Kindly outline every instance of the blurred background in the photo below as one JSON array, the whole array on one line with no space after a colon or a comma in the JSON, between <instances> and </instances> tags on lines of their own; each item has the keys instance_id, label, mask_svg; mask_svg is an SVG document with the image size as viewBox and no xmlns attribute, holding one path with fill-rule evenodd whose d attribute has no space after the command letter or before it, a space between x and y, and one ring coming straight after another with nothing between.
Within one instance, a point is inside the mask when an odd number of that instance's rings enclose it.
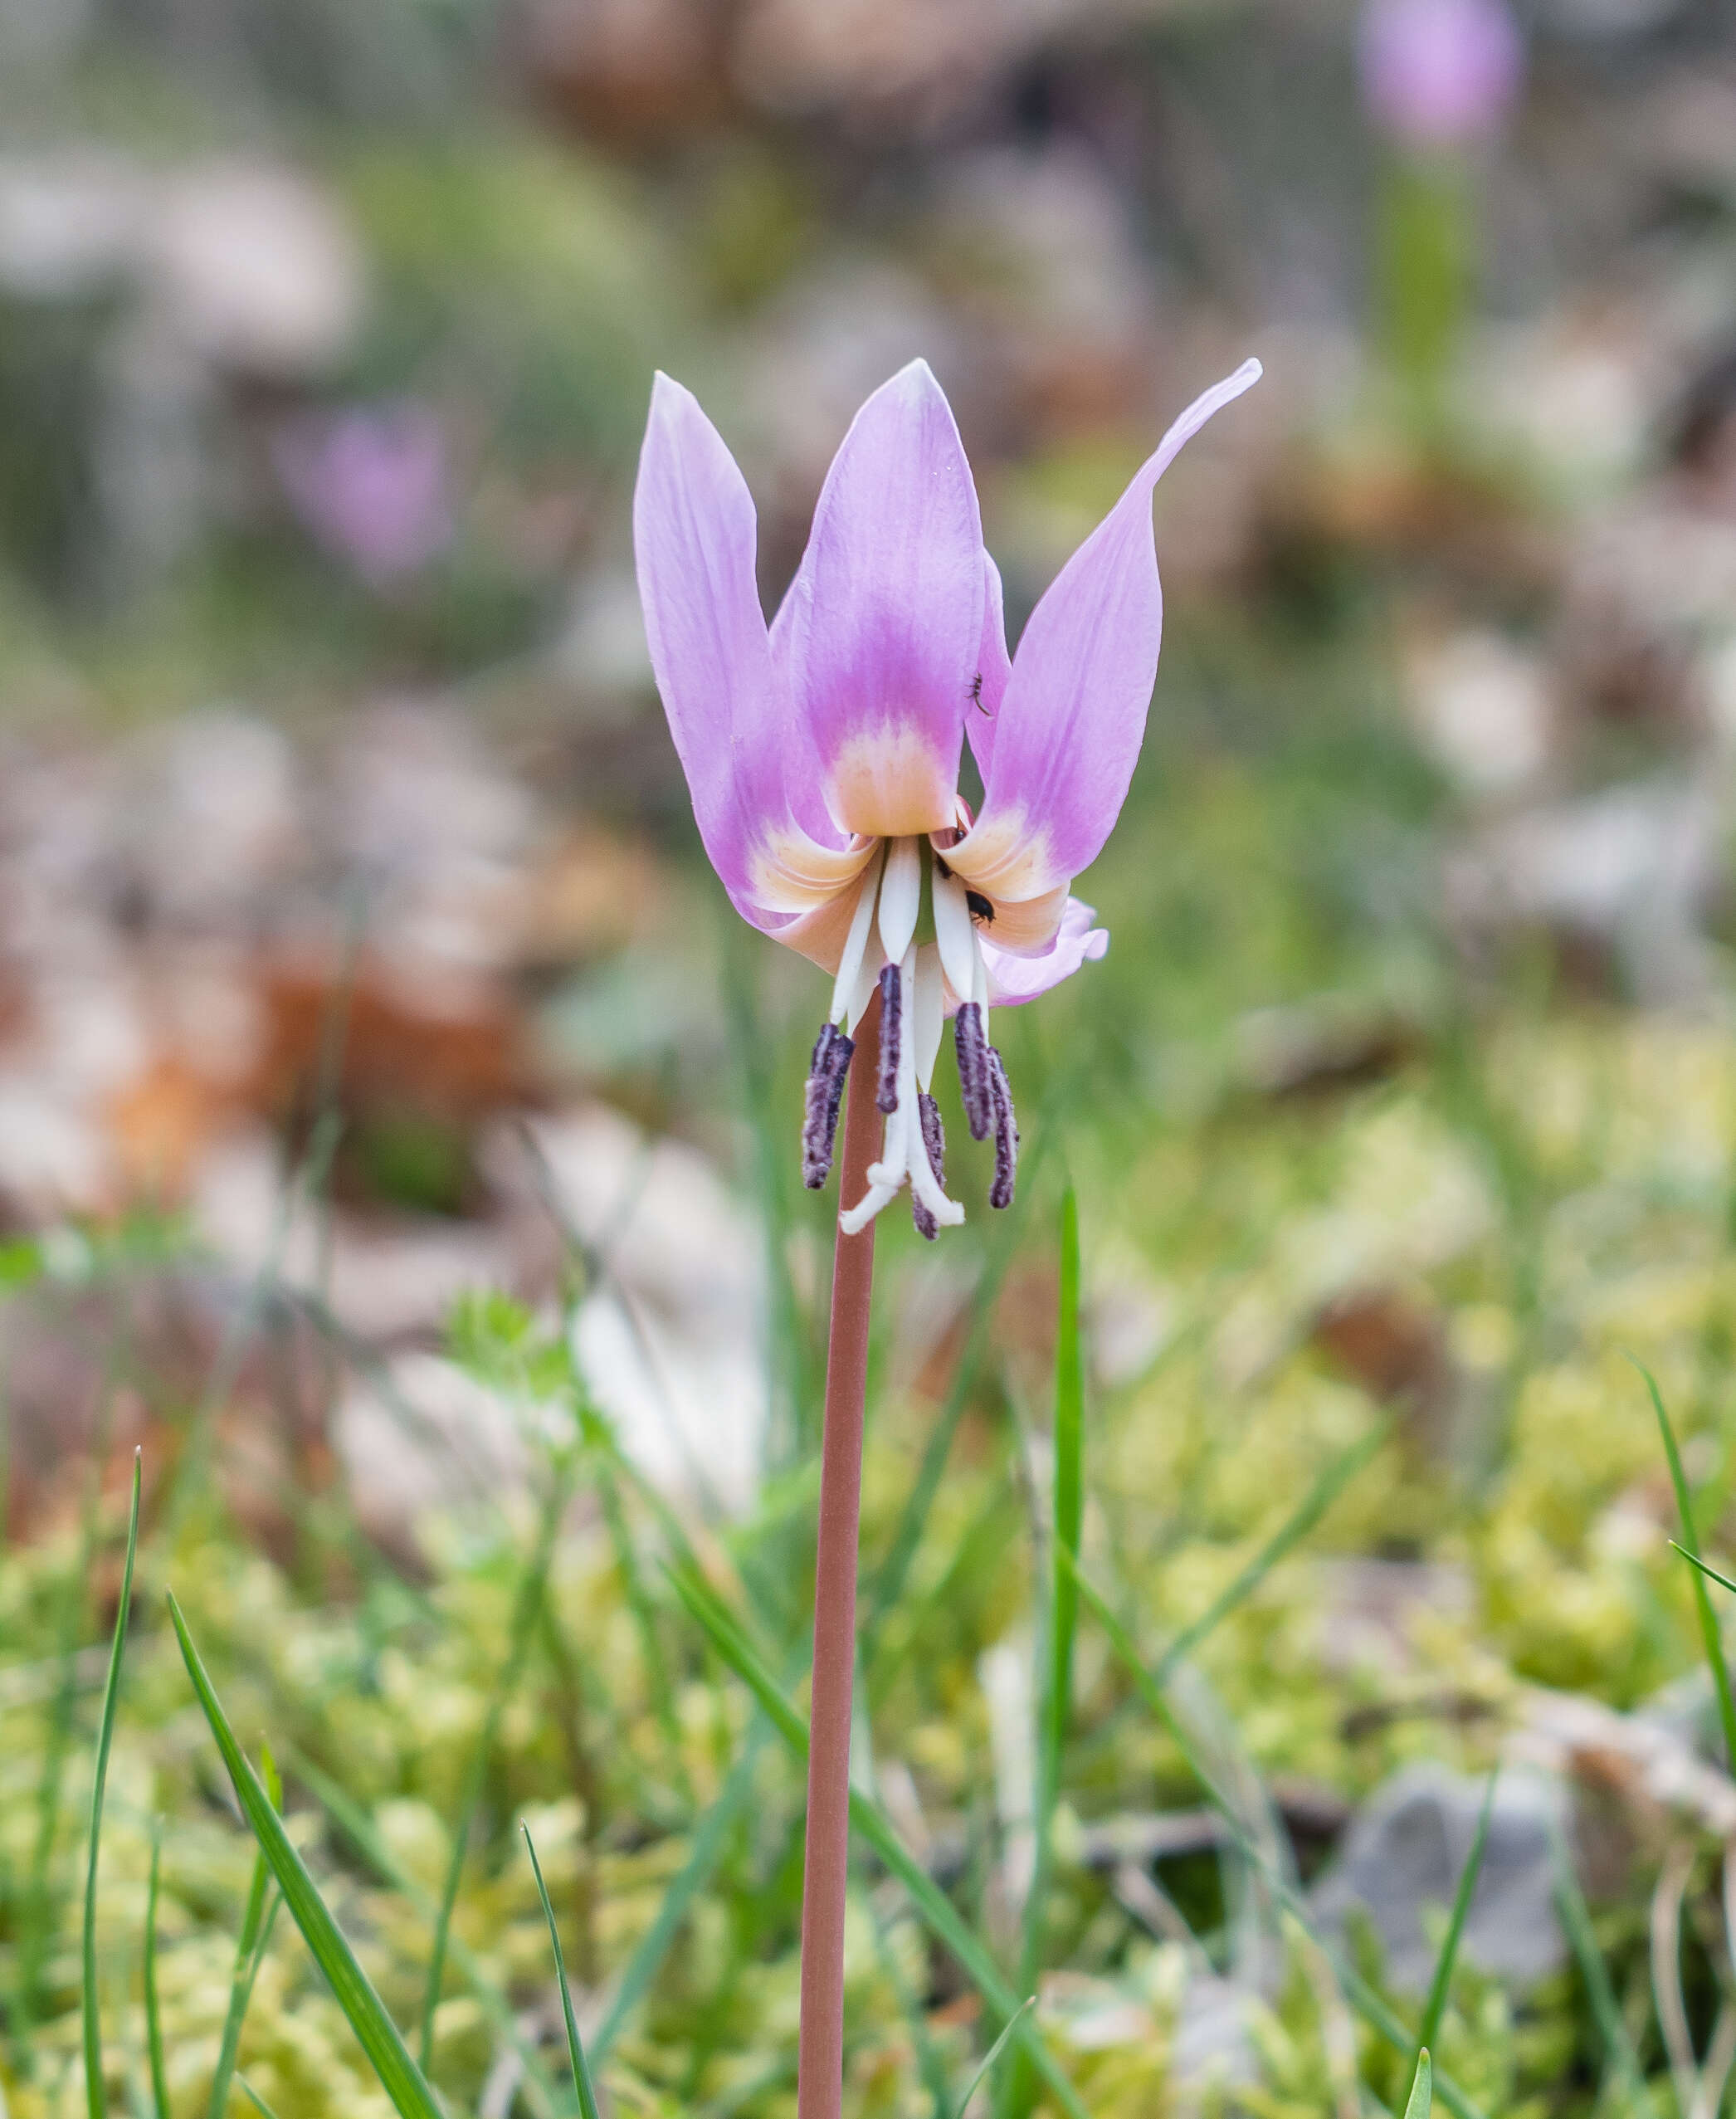
<instances>
[{"instance_id":1,"label":"blurred background","mask_svg":"<svg viewBox=\"0 0 1736 2119\"><path fill-rule=\"evenodd\" d=\"M1330 1560L1292 1561L1217 1638L1206 1665L1259 1770L1288 1778L1286 1820L1319 1855L1390 1771L1418 1755L1476 1766L1528 1686L1568 1688L1621 1716L1695 1666L1651 1414L1621 1348L1659 1370L1714 1532L1730 1494L1728 1365L1736 1322L1736 5L1719 0L0 0L0 1251L11 1656L50 1653L46 1582L77 1545L90 1446L147 1443L147 1501L197 1415L230 1511L201 1560L219 1611L222 1539L305 1559L303 1496L345 1492L373 1548L416 1574L431 1511L523 1483L524 1441L448 1341L453 1301L489 1288L544 1308L571 1293L586 1383L652 1486L715 1527L754 1522L797 1643L832 1209L796 1179L801 1081L825 984L735 922L703 861L648 668L630 560L631 484L654 369L697 391L753 488L768 609L793 570L828 458L863 396L919 353L957 409L1017 627L1177 410L1252 352L1266 378L1189 447L1156 500L1168 628L1146 752L1117 838L1080 888L1112 932L1109 956L1003 1029L1026 1139L1026 1206L1001 1238L967 1169L970 1228L933 1254L888 1227L867 1538L939 1539L876 1712L914 1729L910 1801L1001 1820L1026 1501L1041 1489L1059 1174L1080 1188L1092 1364L1094 1536L1161 1628L1194 1617L1332 1453L1390 1423L1390 1442L1329 1519ZM1489 2085L1596 2084L1590 2004L1564 1987L1536 2023L1464 2033ZM1155 1916L1122 1868L1120 1896L1083 1884L1069 1963L1113 1982ZM1105 1706L1080 1804L1113 1809L1167 1770ZM1613 1948L1640 1960L1655 1845L1638 1826L1602 1871ZM941 1407L964 1439L933 1529L900 1516ZM1512 1978L1571 1977L1547 1887L1505 1962ZM365 1793L427 1792L436 1733L403 1727ZM0 1805L47 1889L39 1796L22 1783ZM1685 2004L1704 2046L1724 1960L1706 1941ZM749 1954L790 1965L788 1877ZM1439 1880L1400 1894L1386 1942L1402 1955ZM1308 2110L1314 2063L1260 2055Z\"/></svg>"}]
</instances>

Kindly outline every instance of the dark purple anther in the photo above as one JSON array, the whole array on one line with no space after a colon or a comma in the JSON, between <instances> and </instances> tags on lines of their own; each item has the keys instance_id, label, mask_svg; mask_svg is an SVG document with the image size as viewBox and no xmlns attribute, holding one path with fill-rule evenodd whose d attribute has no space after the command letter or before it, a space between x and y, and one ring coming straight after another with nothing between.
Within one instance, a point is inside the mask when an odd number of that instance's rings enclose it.
<instances>
[{"instance_id":1,"label":"dark purple anther","mask_svg":"<svg viewBox=\"0 0 1736 2119\"><path fill-rule=\"evenodd\" d=\"M964 1111L970 1135L977 1140L987 1139L994 1121L993 1100L989 1073L988 1056L980 1005L972 1001L960 1004L954 1019L954 1042Z\"/></svg>"},{"instance_id":2,"label":"dark purple anther","mask_svg":"<svg viewBox=\"0 0 1736 2119\"><path fill-rule=\"evenodd\" d=\"M995 1171L988 1199L992 1208L1001 1209L1009 1207L1013 1200L1019 1138L1007 1079L998 1051L991 1047L987 1054L992 1100L995 1130Z\"/></svg>"},{"instance_id":3,"label":"dark purple anther","mask_svg":"<svg viewBox=\"0 0 1736 2119\"><path fill-rule=\"evenodd\" d=\"M805 1091L802 1146L804 1184L811 1189L824 1185L831 1164L837 1125L848 1067L855 1049L853 1041L831 1022L826 1023L816 1041Z\"/></svg>"},{"instance_id":4,"label":"dark purple anther","mask_svg":"<svg viewBox=\"0 0 1736 2119\"><path fill-rule=\"evenodd\" d=\"M924 1092L919 1092L919 1110L922 1137L929 1163L936 1183L944 1191L945 1180L944 1173L945 1142L944 1126L938 1104L933 1096Z\"/></svg>"},{"instance_id":5,"label":"dark purple anther","mask_svg":"<svg viewBox=\"0 0 1736 2119\"><path fill-rule=\"evenodd\" d=\"M929 1242L938 1240L939 1225L934 1215L912 1190L910 1201L913 1222L918 1233Z\"/></svg>"},{"instance_id":6,"label":"dark purple anther","mask_svg":"<svg viewBox=\"0 0 1736 2119\"><path fill-rule=\"evenodd\" d=\"M889 962L881 970L879 979L881 1000L880 1038L876 1106L884 1114L890 1115L896 1109L898 1100L897 1084L901 1041L900 978L898 966Z\"/></svg>"}]
</instances>

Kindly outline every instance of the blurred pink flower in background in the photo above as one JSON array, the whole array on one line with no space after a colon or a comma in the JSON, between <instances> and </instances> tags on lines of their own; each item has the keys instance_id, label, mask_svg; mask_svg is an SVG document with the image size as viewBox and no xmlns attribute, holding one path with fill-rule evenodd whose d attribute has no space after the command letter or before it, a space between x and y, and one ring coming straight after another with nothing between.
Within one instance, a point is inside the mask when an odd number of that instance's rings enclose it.
<instances>
[{"instance_id":1,"label":"blurred pink flower in background","mask_svg":"<svg viewBox=\"0 0 1736 2119\"><path fill-rule=\"evenodd\" d=\"M419 570L448 545L452 535L447 453L439 422L431 408L407 400L291 420L279 431L272 454L283 488L300 520L318 541L374 587L383 587Z\"/></svg>"},{"instance_id":2,"label":"blurred pink flower in background","mask_svg":"<svg viewBox=\"0 0 1736 2119\"><path fill-rule=\"evenodd\" d=\"M1525 67L1521 32L1504 0L1371 0L1361 20L1358 57L1364 99L1375 123L1404 144L1421 149L1459 146L1486 136L1499 126L1517 97Z\"/></svg>"}]
</instances>

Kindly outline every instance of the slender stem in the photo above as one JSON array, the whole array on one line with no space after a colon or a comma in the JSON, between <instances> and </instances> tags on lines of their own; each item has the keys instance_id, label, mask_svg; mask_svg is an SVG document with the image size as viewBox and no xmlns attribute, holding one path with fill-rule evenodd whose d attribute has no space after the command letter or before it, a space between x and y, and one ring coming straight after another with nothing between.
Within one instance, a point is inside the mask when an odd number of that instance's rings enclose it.
<instances>
[{"instance_id":1,"label":"slender stem","mask_svg":"<svg viewBox=\"0 0 1736 2119\"><path fill-rule=\"evenodd\" d=\"M875 1221L854 1237L837 1233L831 1296L821 1476L802 1943L797 2119L839 2119L842 2102L844 1931L849 1838L849 1772L856 1645L856 1579L864 1409ZM875 1100L880 1043L880 1001L876 995L861 1022L851 1067L845 1120L840 1199L851 1205L868 1189L867 1169L878 1153L881 1126Z\"/></svg>"}]
</instances>

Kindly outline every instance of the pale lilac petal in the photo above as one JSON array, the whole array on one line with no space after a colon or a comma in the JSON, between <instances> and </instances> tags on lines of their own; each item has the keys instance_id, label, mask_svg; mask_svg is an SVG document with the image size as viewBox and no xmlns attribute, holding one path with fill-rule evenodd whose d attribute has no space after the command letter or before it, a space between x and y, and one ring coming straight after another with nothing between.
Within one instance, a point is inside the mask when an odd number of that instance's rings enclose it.
<instances>
[{"instance_id":1,"label":"pale lilac petal","mask_svg":"<svg viewBox=\"0 0 1736 2119\"><path fill-rule=\"evenodd\" d=\"M1075 899L1068 899L1055 940L1047 951L1037 957L1013 955L984 940L981 945L988 979L990 1003L995 1006L1017 1005L1046 992L1076 971L1084 961L1101 959L1109 945L1108 930L1094 926L1095 910Z\"/></svg>"},{"instance_id":2,"label":"pale lilac petal","mask_svg":"<svg viewBox=\"0 0 1736 2119\"><path fill-rule=\"evenodd\" d=\"M1522 85L1526 56L1520 31L1504 0L1370 0L1362 21L1358 49L1365 99L1375 121L1404 144L1422 150L1466 144L1494 131L1509 112Z\"/></svg>"},{"instance_id":3,"label":"pale lilac petal","mask_svg":"<svg viewBox=\"0 0 1736 2119\"><path fill-rule=\"evenodd\" d=\"M656 379L634 500L634 533L638 579L652 665L706 852L738 908L757 925L775 929L783 920L755 906L755 854L772 834L823 819L811 751L805 749L771 655L755 579L756 518L749 491L729 452L690 393L660 374ZM792 803L785 793L802 793L805 776L808 801ZM836 835L827 828L823 844L836 845Z\"/></svg>"},{"instance_id":4,"label":"pale lilac petal","mask_svg":"<svg viewBox=\"0 0 1736 2119\"><path fill-rule=\"evenodd\" d=\"M1186 442L1217 411L1252 385L1262 371L1251 359L1192 403L1174 423L1109 515L1074 554L1037 605L1021 637L996 728L982 814L967 837L947 856L956 872L992 896L1022 900L1058 887L1083 871L1100 851L1119 813L1140 747L1158 662L1163 610L1151 517L1152 489Z\"/></svg>"},{"instance_id":5,"label":"pale lilac petal","mask_svg":"<svg viewBox=\"0 0 1736 2119\"><path fill-rule=\"evenodd\" d=\"M1003 590L999 570L986 550L983 555L986 593L975 702L976 707L966 721L973 754L986 783L992 762L993 740L1011 671L1011 662L1006 643Z\"/></svg>"},{"instance_id":6,"label":"pale lilac petal","mask_svg":"<svg viewBox=\"0 0 1736 2119\"><path fill-rule=\"evenodd\" d=\"M811 731L826 778L831 816L843 830L887 837L950 827L960 743L981 648L984 593L983 554L975 489L949 408L926 363L914 362L883 386L862 406L835 458L820 496L807 550L773 632L797 709Z\"/></svg>"}]
</instances>

